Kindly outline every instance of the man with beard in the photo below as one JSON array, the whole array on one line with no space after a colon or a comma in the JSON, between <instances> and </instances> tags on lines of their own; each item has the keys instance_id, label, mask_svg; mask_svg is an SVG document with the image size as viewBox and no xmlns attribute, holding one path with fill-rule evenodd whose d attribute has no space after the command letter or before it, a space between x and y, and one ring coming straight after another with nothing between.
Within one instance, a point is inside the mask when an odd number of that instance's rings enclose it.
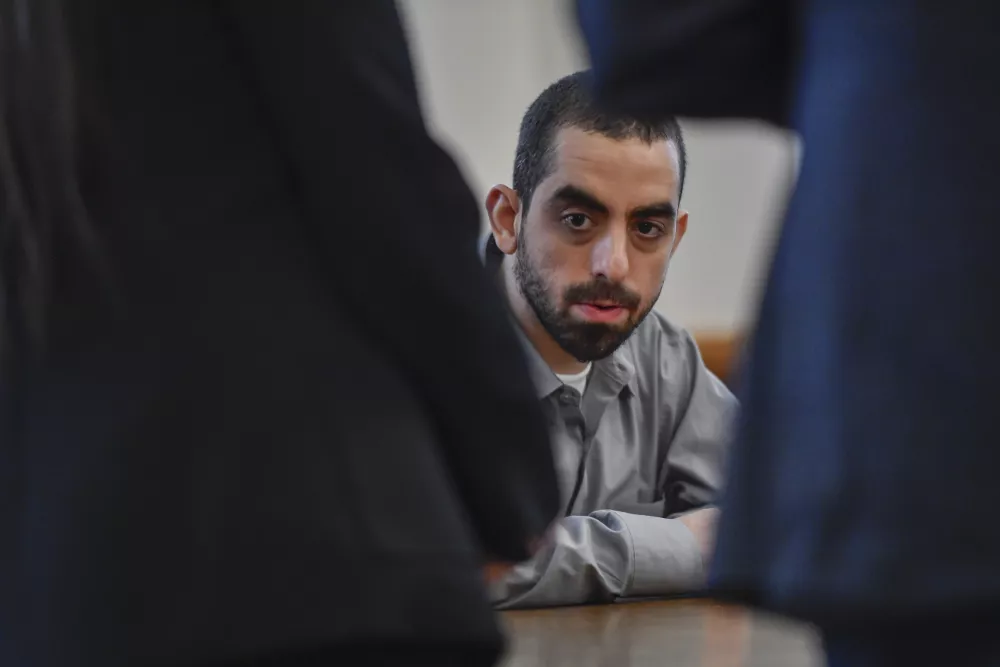
<instances>
[{"instance_id":1,"label":"man with beard","mask_svg":"<svg viewBox=\"0 0 1000 667\"><path fill-rule=\"evenodd\" d=\"M495 185L485 200L492 231L485 248L487 268L496 276L524 339L538 395L548 413L565 512L544 549L494 583L494 601L502 608L556 605L683 593L700 587L712 547L717 510L710 506L720 485L725 449L737 402L723 384L707 370L691 337L652 310L662 288L668 266L687 229L688 214L679 208L685 168L685 148L676 119L650 124L596 112L586 91L586 73L576 73L553 84L534 101L521 122L512 186Z\"/></svg>"}]
</instances>

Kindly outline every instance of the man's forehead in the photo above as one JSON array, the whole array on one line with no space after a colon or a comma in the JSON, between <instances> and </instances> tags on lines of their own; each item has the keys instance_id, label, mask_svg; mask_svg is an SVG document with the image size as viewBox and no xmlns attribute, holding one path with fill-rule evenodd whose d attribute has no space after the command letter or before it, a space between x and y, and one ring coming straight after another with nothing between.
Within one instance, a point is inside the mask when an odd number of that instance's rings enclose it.
<instances>
[{"instance_id":1,"label":"man's forehead","mask_svg":"<svg viewBox=\"0 0 1000 667\"><path fill-rule=\"evenodd\" d=\"M616 139L594 132L590 132L574 127L561 128L554 138L550 173L543 188L550 194L567 184L593 191L662 201L666 199L675 203L679 192L679 153L674 142L664 139L648 143L637 137Z\"/></svg>"}]
</instances>

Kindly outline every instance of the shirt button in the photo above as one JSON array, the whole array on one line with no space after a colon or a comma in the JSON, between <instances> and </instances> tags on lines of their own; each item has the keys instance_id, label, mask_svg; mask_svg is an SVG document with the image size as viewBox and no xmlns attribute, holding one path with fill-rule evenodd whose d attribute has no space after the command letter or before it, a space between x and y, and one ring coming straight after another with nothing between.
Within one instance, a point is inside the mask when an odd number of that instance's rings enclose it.
<instances>
[{"instance_id":1,"label":"shirt button","mask_svg":"<svg viewBox=\"0 0 1000 667\"><path fill-rule=\"evenodd\" d=\"M575 391L568 389L564 389L561 393L559 398L560 402L564 405L576 405L579 399Z\"/></svg>"}]
</instances>

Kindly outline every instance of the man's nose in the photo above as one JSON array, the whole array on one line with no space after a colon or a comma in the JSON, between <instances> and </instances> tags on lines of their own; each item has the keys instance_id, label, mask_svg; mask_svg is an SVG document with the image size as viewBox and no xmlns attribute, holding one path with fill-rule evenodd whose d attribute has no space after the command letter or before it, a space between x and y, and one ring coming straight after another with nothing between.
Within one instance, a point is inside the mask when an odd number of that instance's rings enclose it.
<instances>
[{"instance_id":1,"label":"man's nose","mask_svg":"<svg viewBox=\"0 0 1000 667\"><path fill-rule=\"evenodd\" d=\"M597 276L602 276L612 283L622 282L627 276L629 269L627 235L624 229L612 229L596 241L592 254L592 275Z\"/></svg>"}]
</instances>

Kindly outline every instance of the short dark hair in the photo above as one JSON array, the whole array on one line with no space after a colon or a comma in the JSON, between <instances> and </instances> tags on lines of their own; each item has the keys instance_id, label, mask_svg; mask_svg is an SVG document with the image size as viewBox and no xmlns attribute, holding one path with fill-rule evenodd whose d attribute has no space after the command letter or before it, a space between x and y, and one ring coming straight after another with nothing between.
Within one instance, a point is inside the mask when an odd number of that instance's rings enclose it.
<instances>
[{"instance_id":1,"label":"short dark hair","mask_svg":"<svg viewBox=\"0 0 1000 667\"><path fill-rule=\"evenodd\" d=\"M590 93L589 71L581 71L562 78L545 89L530 106L522 119L515 156L512 187L517 191L526 212L537 185L550 174L554 137L560 129L570 127L597 133L616 140L636 138L648 143L664 140L674 142L679 156L679 195L683 190L686 167L686 151L681 128L675 117L668 117L653 123L618 114L613 114L597 108Z\"/></svg>"}]
</instances>

